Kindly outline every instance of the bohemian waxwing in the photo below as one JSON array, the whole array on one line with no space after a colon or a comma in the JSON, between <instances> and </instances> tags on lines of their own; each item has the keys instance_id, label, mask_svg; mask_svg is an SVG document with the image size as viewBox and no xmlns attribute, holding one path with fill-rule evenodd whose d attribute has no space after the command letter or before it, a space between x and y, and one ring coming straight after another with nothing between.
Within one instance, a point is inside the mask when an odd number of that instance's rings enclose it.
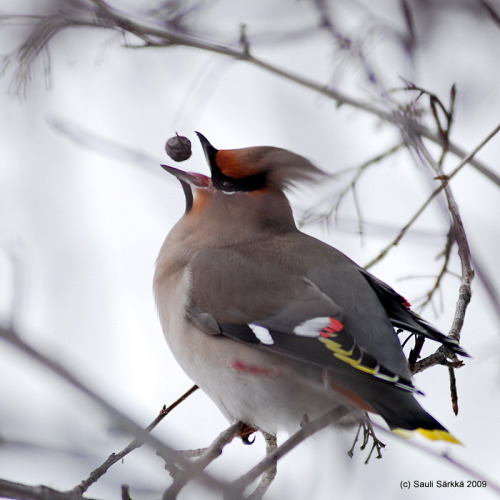
<instances>
[{"instance_id":1,"label":"bohemian waxwing","mask_svg":"<svg viewBox=\"0 0 500 500\"><path fill-rule=\"evenodd\" d=\"M176 359L190 378L203 389L230 421L242 421L252 428L272 433L282 429L292 432L306 419L313 419L341 405L352 410L351 423L359 421L364 411L380 414L393 431L407 436L417 430L427 438L458 442L442 425L425 411L415 399L411 373L394 327L401 328L440 342L457 354L466 355L453 339L445 336L410 310L404 298L337 250L297 229L284 189L293 183L317 177L323 173L304 158L286 150L273 147L253 147L231 150L216 150L203 135L198 134L211 170L211 178L161 165L181 182L186 198L186 212L165 240L157 260L154 287L158 310L165 337Z\"/></svg>"}]
</instances>

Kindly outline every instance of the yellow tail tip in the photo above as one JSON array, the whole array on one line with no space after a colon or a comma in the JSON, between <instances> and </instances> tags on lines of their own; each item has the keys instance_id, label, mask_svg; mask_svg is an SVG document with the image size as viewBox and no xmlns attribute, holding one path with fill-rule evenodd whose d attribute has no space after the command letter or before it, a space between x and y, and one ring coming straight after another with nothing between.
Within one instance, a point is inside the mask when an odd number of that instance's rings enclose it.
<instances>
[{"instance_id":1,"label":"yellow tail tip","mask_svg":"<svg viewBox=\"0 0 500 500\"><path fill-rule=\"evenodd\" d=\"M414 437L416 433L419 433L429 440L441 440L452 443L462 445L460 441L447 431L442 429L435 429L433 430L429 429L419 428L412 430L405 429L401 428L393 428L392 431L402 437L406 438L410 438Z\"/></svg>"}]
</instances>

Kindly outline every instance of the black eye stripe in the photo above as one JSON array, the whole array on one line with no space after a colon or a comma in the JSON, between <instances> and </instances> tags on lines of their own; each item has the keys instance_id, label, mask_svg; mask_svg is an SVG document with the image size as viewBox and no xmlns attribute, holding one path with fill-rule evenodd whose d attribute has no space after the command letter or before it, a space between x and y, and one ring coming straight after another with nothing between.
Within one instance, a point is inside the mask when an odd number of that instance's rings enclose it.
<instances>
[{"instance_id":1,"label":"black eye stripe","mask_svg":"<svg viewBox=\"0 0 500 500\"><path fill-rule=\"evenodd\" d=\"M232 191L242 191L247 192L257 190L262 188L265 186L267 173L263 172L238 179L227 176L222 173L219 168L212 168L212 181L215 188L219 190L231 192Z\"/></svg>"}]
</instances>

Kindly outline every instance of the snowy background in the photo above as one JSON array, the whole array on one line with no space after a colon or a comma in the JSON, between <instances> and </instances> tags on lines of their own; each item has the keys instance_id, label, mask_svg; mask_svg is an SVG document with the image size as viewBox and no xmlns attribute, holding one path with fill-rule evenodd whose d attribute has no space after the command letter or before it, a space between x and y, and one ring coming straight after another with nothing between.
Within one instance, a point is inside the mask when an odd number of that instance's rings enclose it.
<instances>
[{"instance_id":1,"label":"snowy background","mask_svg":"<svg viewBox=\"0 0 500 500\"><path fill-rule=\"evenodd\" d=\"M15 305L16 325L25 340L61 363L143 427L192 385L173 359L163 339L151 294L155 259L166 234L185 209L181 187L157 165L167 160L163 143L176 132L191 137L194 156L180 168L207 173L208 169L193 131L199 130L219 149L273 144L309 157L318 167L333 173L361 164L398 142L398 130L375 117L331 100L241 61L186 47L135 49L124 46L139 40L109 31L82 27L65 29L50 41L50 79L40 57L35 63L24 95L15 94L15 60L8 65L0 81L0 321L7 322ZM451 84L456 83L458 91L452 140L469 152L500 122L500 25L476 2L410 2L416 21L417 44L411 61L394 34L407 30L400 2L388 0L326 2L342 31L364 42L365 52L384 89L403 86L401 76L437 94L447 104ZM93 403L5 342L0 340L0 478L65 490L74 487L111 453L120 449L131 440ZM351 460L347 455L355 432L329 430L316 436L282 460L267 499L391 498L395 499L494 498L493 488L400 490L400 481L467 480L473 477L390 436L379 436L388 444L381 459L364 464L367 453L357 450ZM379 87L366 82L364 70L354 56L341 51L327 31L318 29L318 10L308 1L262 0L242 2L202 2L185 23L198 35L237 48L241 23L246 23L252 54L268 62L345 92L363 101L380 100ZM450 409L447 368L437 367L416 376L416 385L426 393L422 405L464 443L463 447L421 441L434 451L443 451L500 483L498 416L500 412L500 344L498 311L477 279L462 335L462 344L473 357L457 372L460 412L456 418ZM361 264L369 262L395 235L437 185L405 150L368 170L357 185L365 232L360 236L356 206L350 193L341 204L337 223L308 225L302 229L334 245ZM422 215L411 234L371 271L413 302L430 289L442 262L435 259L444 247L448 221L436 202ZM469 166L450 183L459 204L473 254L497 290L500 286L500 188ZM155 452L145 447L114 466L87 494L96 498L120 498L120 484L129 483L134 499L157 499L171 480ZM155 434L176 448L206 447L228 424L200 390L162 421ZM235 440L209 470L223 479L237 478L262 458L265 448L260 435L252 447ZM450 328L460 281L449 275L434 306L426 308L425 317L446 332ZM0 52L10 54L25 40L32 23L20 18L0 23ZM291 200L298 216L325 193L344 188L351 176L335 177L325 186L294 192ZM0 0L0 15L44 13L49 2ZM149 18L156 2L111 2L133 17ZM499 176L500 140L497 135L478 155ZM183 491L181 498L210 498L193 486ZM444 170L451 171L460 161L450 155ZM74 141L75 135L95 144L89 147ZM428 341L424 352L431 353L436 348ZM454 251L452 269L460 271ZM499 3L488 2L500 13Z\"/></svg>"}]
</instances>

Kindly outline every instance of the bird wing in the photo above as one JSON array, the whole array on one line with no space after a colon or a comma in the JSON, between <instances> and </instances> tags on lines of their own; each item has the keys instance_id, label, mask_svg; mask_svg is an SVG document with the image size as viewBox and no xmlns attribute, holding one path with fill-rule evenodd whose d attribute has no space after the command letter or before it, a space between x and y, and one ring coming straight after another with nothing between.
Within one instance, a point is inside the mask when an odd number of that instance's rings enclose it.
<instances>
[{"instance_id":1,"label":"bird wing","mask_svg":"<svg viewBox=\"0 0 500 500\"><path fill-rule=\"evenodd\" d=\"M454 352L463 356L469 356L458 344L457 340L443 334L410 309L410 305L406 299L400 295L388 285L363 269L359 269L375 292L387 313L391 322L394 326L426 337L441 343Z\"/></svg>"},{"instance_id":2,"label":"bird wing","mask_svg":"<svg viewBox=\"0 0 500 500\"><path fill-rule=\"evenodd\" d=\"M302 275L285 273L280 269L279 262L257 254L251 255L233 248L207 250L198 254L190 263L190 289L187 316L208 334L220 334L255 347L317 365L333 371L339 371L368 380L380 380L412 392L416 391L410 379L409 371L396 371L387 367L357 341L354 333L345 328L343 310L311 280ZM394 357L403 356L400 346Z\"/></svg>"}]
</instances>

